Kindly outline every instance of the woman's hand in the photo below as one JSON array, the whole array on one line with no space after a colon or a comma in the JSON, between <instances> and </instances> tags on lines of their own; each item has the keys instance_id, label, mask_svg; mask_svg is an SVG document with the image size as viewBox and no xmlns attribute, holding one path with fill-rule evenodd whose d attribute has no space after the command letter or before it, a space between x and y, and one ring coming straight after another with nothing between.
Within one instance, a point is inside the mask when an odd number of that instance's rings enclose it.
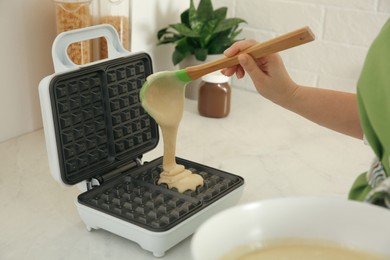
<instances>
[{"instance_id":1,"label":"woman's hand","mask_svg":"<svg viewBox=\"0 0 390 260\"><path fill-rule=\"evenodd\" d=\"M249 54L240 54L238 57L240 64L232 67L223 69L222 73L227 76L231 76L236 74L237 78L243 78L246 72L251 78L257 90L261 95L277 104L284 106L286 102L288 102L298 87L298 85L293 82L287 72L280 55L276 54L272 54L258 59L253 59ZM253 40L245 40L237 42L234 44L224 52L225 56L230 57L235 55L257 43Z\"/></svg>"}]
</instances>

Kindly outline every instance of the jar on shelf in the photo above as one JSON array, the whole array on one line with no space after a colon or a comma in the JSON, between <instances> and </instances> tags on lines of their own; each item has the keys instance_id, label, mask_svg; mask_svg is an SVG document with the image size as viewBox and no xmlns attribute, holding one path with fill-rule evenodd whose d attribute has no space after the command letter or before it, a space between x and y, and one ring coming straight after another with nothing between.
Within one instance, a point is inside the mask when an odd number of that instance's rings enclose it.
<instances>
[{"instance_id":1,"label":"jar on shelf","mask_svg":"<svg viewBox=\"0 0 390 260\"><path fill-rule=\"evenodd\" d=\"M98 19L100 24L111 24L117 31L119 35L120 41L125 49L130 50L130 16L131 0L99 0L99 17ZM106 39L102 38L100 40L100 59L107 58L108 54L107 45Z\"/></svg>"},{"instance_id":2,"label":"jar on shelf","mask_svg":"<svg viewBox=\"0 0 390 260\"><path fill-rule=\"evenodd\" d=\"M55 7L56 18L57 34L66 31L87 27L92 25L91 4L91 0L53 0ZM90 40L87 41L77 42L69 45L67 52L71 60L76 64L85 64L91 62L92 54L92 44Z\"/></svg>"},{"instance_id":3,"label":"jar on shelf","mask_svg":"<svg viewBox=\"0 0 390 260\"><path fill-rule=\"evenodd\" d=\"M229 77L225 76L219 72L215 72L203 76L200 84L198 102L198 110L200 115L208 117L216 118L220 118L225 117L230 113L231 93L231 88L229 84Z\"/></svg>"}]
</instances>

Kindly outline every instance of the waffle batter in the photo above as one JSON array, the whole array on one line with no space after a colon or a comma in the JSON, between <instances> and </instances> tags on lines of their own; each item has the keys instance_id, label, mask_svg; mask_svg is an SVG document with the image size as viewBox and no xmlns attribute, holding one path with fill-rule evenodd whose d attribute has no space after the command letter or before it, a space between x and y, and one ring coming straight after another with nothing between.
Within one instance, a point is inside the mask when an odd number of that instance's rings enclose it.
<instances>
[{"instance_id":1,"label":"waffle batter","mask_svg":"<svg viewBox=\"0 0 390 260\"><path fill-rule=\"evenodd\" d=\"M239 246L221 258L221 260L256 260L260 259L275 260L279 259L292 260L310 259L315 260L326 260L330 259L335 260L376 260L387 259L386 257L346 247L336 243L325 241L294 239L282 239L280 240L270 241L260 244L251 244L244 246Z\"/></svg>"},{"instance_id":2,"label":"waffle batter","mask_svg":"<svg viewBox=\"0 0 390 260\"><path fill-rule=\"evenodd\" d=\"M161 128L164 144L163 169L157 184L166 183L170 189L175 188L181 193L187 190L195 190L197 186L203 185L203 179L199 174L194 174L183 166L176 164L175 157L176 143L178 127L182 118L184 107L184 83L176 78L174 74L170 77L164 76L164 78L158 79L158 84L151 84L144 93L144 97L142 101L142 105L149 114L154 118ZM148 77L149 81L153 77L159 77L158 73Z\"/></svg>"}]
</instances>

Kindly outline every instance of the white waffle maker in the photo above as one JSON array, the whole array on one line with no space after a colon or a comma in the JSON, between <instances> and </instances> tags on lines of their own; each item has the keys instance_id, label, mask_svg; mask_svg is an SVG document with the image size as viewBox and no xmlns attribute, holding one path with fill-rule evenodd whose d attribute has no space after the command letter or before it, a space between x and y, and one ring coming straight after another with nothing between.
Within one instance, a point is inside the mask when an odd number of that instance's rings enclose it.
<instances>
[{"instance_id":1,"label":"white waffle maker","mask_svg":"<svg viewBox=\"0 0 390 260\"><path fill-rule=\"evenodd\" d=\"M130 53L121 46L116 30L111 25L99 25L58 34L51 51L56 74L48 76L40 82L39 91L50 170L54 179L65 185L78 185L81 191L75 203L81 218L89 231L101 228L135 242L158 257L162 257L166 251L193 233L200 224L216 213L236 203L240 197L243 189L244 179L238 176L186 160L177 157L177 162L204 178L205 184L194 191L179 193L174 189L170 190L164 185L157 185L157 181L162 170L162 157L146 163L141 162L143 153L152 150L159 142L158 125L141 107L139 99L139 92L147 76L152 74L152 60L146 53ZM80 66L73 63L69 58L66 51L69 44L105 36L108 43L109 59Z\"/></svg>"}]
</instances>

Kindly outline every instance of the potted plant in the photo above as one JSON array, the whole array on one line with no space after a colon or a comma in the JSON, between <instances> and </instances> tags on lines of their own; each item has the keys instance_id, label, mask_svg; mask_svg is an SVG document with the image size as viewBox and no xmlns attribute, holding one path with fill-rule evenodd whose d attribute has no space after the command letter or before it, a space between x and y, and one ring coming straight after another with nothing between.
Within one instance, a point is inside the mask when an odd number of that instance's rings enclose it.
<instances>
[{"instance_id":1,"label":"potted plant","mask_svg":"<svg viewBox=\"0 0 390 260\"><path fill-rule=\"evenodd\" d=\"M195 8L194 1L190 0L190 7L180 15L181 23L172 24L158 31L157 35L158 41L158 45L167 44L174 44L175 48L171 58L174 65L179 64L180 67L184 67L196 64L188 64L189 59L195 60L198 64L205 61L211 55L221 55L225 49L231 46L236 40L241 31L239 24L247 22L239 18L227 18L227 7L222 7L214 10L211 0L200 0L197 8ZM194 91L186 91L186 96L189 97L188 92L195 92L195 100L198 92ZM181 66L180 63L187 60L187 63ZM199 85L199 82L195 82L191 85Z\"/></svg>"}]
</instances>

